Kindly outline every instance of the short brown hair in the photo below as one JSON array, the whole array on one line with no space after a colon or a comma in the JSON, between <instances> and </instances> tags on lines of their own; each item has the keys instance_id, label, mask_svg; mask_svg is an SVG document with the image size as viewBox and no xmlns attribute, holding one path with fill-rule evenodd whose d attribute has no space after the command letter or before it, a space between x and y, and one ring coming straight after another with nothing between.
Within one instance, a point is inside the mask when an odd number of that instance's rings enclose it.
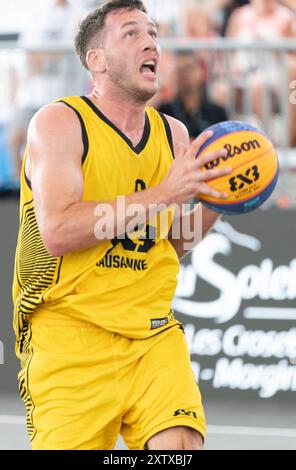
<instances>
[{"instance_id":1,"label":"short brown hair","mask_svg":"<svg viewBox=\"0 0 296 470\"><path fill-rule=\"evenodd\" d=\"M79 30L75 39L75 47L82 64L87 70L89 69L87 64L86 57L93 38L104 29L106 16L111 12L124 9L131 10L137 9L145 13L147 13L145 6L141 0L106 0L102 5L90 13L80 24Z\"/></svg>"}]
</instances>

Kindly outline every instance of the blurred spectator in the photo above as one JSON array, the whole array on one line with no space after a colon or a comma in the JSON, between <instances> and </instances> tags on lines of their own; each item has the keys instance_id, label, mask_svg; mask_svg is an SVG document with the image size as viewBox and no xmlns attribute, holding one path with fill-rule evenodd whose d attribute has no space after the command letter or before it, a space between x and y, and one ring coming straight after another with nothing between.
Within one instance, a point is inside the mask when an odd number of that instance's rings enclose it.
<instances>
[{"instance_id":1,"label":"blurred spectator","mask_svg":"<svg viewBox=\"0 0 296 470\"><path fill-rule=\"evenodd\" d=\"M199 27L202 26L198 23L202 23L205 18L206 20L208 30L214 32L219 36L223 35L225 28L225 24L230 13L234 9L247 3L250 0L206 0L208 1L200 0L186 0L190 2L188 5L191 7L187 9L189 17L187 21L193 25L187 30L189 31L196 28L197 23ZM198 9L202 15L200 20L197 19ZM190 34L192 36L197 38L196 34ZM207 35L202 35L203 37L207 37ZM186 7L183 8L186 10Z\"/></svg>"},{"instance_id":2,"label":"blurred spectator","mask_svg":"<svg viewBox=\"0 0 296 470\"><path fill-rule=\"evenodd\" d=\"M211 20L211 17L208 9L206 6L206 2L199 0L200 1L194 0L196 1L187 1L183 8L183 21L184 33L186 37L195 38L209 38L214 36L215 34Z\"/></svg>"},{"instance_id":3,"label":"blurred spectator","mask_svg":"<svg viewBox=\"0 0 296 470\"><path fill-rule=\"evenodd\" d=\"M284 6L280 4L278 0L251 0L250 4L238 9L232 14L228 30L228 36L244 39L254 40L265 40L283 37L288 37L292 35L291 33L293 21L293 16L290 10Z\"/></svg>"},{"instance_id":4,"label":"blurred spectator","mask_svg":"<svg viewBox=\"0 0 296 470\"><path fill-rule=\"evenodd\" d=\"M280 0L280 3L286 6L292 10L295 14L296 12L296 4L295 0Z\"/></svg>"},{"instance_id":5,"label":"blurred spectator","mask_svg":"<svg viewBox=\"0 0 296 470\"><path fill-rule=\"evenodd\" d=\"M211 102L207 97L203 79L203 71L201 67L201 63L198 55L189 51L187 51L177 53L176 62L176 79L178 91L174 100L170 102L160 104L159 109L162 112L182 121L186 126L192 139L197 137L201 132L211 125L228 119L225 110Z\"/></svg>"},{"instance_id":6,"label":"blurred spectator","mask_svg":"<svg viewBox=\"0 0 296 470\"><path fill-rule=\"evenodd\" d=\"M180 29L180 17L181 11L183 7L184 1L178 0L144 0L145 5L147 9L148 13L151 17L156 23L158 27L159 36L164 37L170 37L176 35Z\"/></svg>"},{"instance_id":7,"label":"blurred spectator","mask_svg":"<svg viewBox=\"0 0 296 470\"><path fill-rule=\"evenodd\" d=\"M223 7L223 24L221 28L221 36L225 36L228 27L228 23L231 16L234 11L235 10L240 7L244 6L250 3L250 0L229 0Z\"/></svg>"},{"instance_id":8,"label":"blurred spectator","mask_svg":"<svg viewBox=\"0 0 296 470\"><path fill-rule=\"evenodd\" d=\"M243 42L262 41L273 40L279 38L290 38L294 36L294 16L290 9L280 4L279 0L251 0L250 4L235 10L230 19L227 33L228 37L235 38ZM278 106L279 95L278 93L281 88L281 75L283 71L278 68L278 55L275 53L269 55L268 60L262 68L262 55L255 53L240 52L233 55L232 62L232 75L236 81L237 90L243 90L246 86L251 94L252 108L257 116L262 120L263 118L262 98L264 91L268 90L270 95L269 97L273 102L273 111L275 112ZM296 144L295 107L290 106L290 137L293 144ZM291 54L288 58L288 67L287 74L289 75L290 81L296 77L296 73L295 58Z\"/></svg>"},{"instance_id":9,"label":"blurred spectator","mask_svg":"<svg viewBox=\"0 0 296 470\"><path fill-rule=\"evenodd\" d=\"M42 49L64 47L73 49L74 36L80 19L85 11L66 0L52 0L38 3L37 11L32 12L32 17L20 35L19 46L24 51L16 57L16 88L10 136L11 149L15 160L16 172L19 173L21 165L21 159L26 137L27 128L32 117L38 109L47 103L65 94L68 90L67 85L72 84L69 88L74 95L75 87L74 77L78 77L78 73L70 73L77 62L74 54L66 56L61 52L42 51ZM29 50L36 47L36 51Z\"/></svg>"},{"instance_id":10,"label":"blurred spectator","mask_svg":"<svg viewBox=\"0 0 296 470\"><path fill-rule=\"evenodd\" d=\"M209 0L206 2L202 0L188 0L184 7L183 18L185 36L195 39L201 39L209 41L209 42L219 34L219 29L221 26L221 17L219 23L219 14L221 16L222 8L229 4L230 0ZM229 87L225 76L220 52L214 51L199 51L199 67L202 74L202 80L208 89L208 96L211 97L212 104L216 104L218 109L225 108L229 94Z\"/></svg>"},{"instance_id":11,"label":"blurred spectator","mask_svg":"<svg viewBox=\"0 0 296 470\"><path fill-rule=\"evenodd\" d=\"M236 8L249 3L249 0L186 0L182 2L184 29L185 35L192 37L197 37L206 38L215 35L219 36L224 35L227 21L232 11Z\"/></svg>"}]
</instances>

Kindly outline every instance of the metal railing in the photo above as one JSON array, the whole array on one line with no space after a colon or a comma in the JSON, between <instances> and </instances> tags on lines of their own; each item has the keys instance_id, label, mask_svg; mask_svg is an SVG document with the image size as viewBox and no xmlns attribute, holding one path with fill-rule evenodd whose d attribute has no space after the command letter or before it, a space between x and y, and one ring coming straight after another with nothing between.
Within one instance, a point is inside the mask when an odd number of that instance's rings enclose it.
<instances>
[{"instance_id":1,"label":"metal railing","mask_svg":"<svg viewBox=\"0 0 296 470\"><path fill-rule=\"evenodd\" d=\"M291 97L296 86L289 72L289 62L294 53L296 62L296 40L289 39L275 40L267 42L243 42L236 39L214 38L201 40L184 38L173 38L171 39L161 39L162 50L171 52L186 51L195 51L201 54L207 63L207 86L209 90L217 77L224 79L228 90L228 98L225 104L228 112L229 119L239 119L249 121L256 117L252 104L250 81L253 73L262 78L263 86L260 98L262 114L257 122L270 136L277 147L283 171L296 167L296 161L295 150L291 147L292 138L290 130L293 117ZM89 89L90 83L89 75L82 67L72 48L66 46L26 48L21 50L15 43L6 43L0 44L0 106L2 110L0 114L0 119L8 117L16 95L16 85L14 81L14 71L17 67L20 54L26 53L28 55L41 54L45 57L42 73L49 79L61 78L61 86L57 94L53 99L61 96L86 93ZM235 73L236 64L245 62L240 74ZM237 93L238 89L241 96L240 110L237 109ZM274 95L276 95L276 105L274 105ZM283 189L287 185L283 179ZM296 119L296 103L295 106L295 121Z\"/></svg>"},{"instance_id":2,"label":"metal railing","mask_svg":"<svg viewBox=\"0 0 296 470\"><path fill-rule=\"evenodd\" d=\"M212 72L215 71L215 63L219 62L220 72L227 82L229 87L229 99L227 103L228 114L232 119L235 115L235 92L237 88L241 89L243 97L242 115L248 117L253 112L250 94L249 78L255 72L267 85L262 87L261 103L262 109L262 126L273 138L273 132L271 128L272 104L272 91L277 94L278 101L277 105L278 109L277 114L280 119L281 130L277 132L280 136L278 144L281 148L288 149L291 144L291 138L289 134L291 115L290 111L291 103L291 95L296 86L289 77L288 62L289 58L294 52L296 60L296 40L288 39L275 40L266 42L247 42L235 39L216 38L207 40L185 39L162 39L162 49L175 52L182 51L195 51L206 55L209 63L209 84L213 79ZM238 55L249 64L238 78L234 76L235 63L238 59ZM294 80L296 79L296 68Z\"/></svg>"},{"instance_id":3,"label":"metal railing","mask_svg":"<svg viewBox=\"0 0 296 470\"><path fill-rule=\"evenodd\" d=\"M263 128L274 138L274 133L271 127L272 107L272 92L277 93L278 134L280 135L278 145L286 149L290 147L291 139L289 132L291 121L290 104L290 98L293 91L288 70L288 58L291 53L296 53L296 41L289 39L264 42L244 42L233 39L217 38L208 40L181 38L173 38L171 39L161 39L161 45L163 50L175 52L182 51L195 51L201 53L206 57L208 64L208 87L214 82L218 66L220 78L224 78L229 90L228 100L225 104L230 118L234 118L236 114L236 102L235 93L238 88L242 93L242 109L240 114L247 118L253 113L249 82L252 74L256 69L256 74L267 82L273 82L272 88L269 83L262 87L261 103ZM83 93L87 88L88 76L79 63L74 51L68 46L50 46L50 48L42 46L27 48L23 50L28 54L42 54L49 57L59 56L59 60L52 60L44 64L45 71L43 75L63 77L61 90L58 97L67 94ZM6 62L8 69L14 66L14 54L21 51L11 44L0 44L0 68ZM246 67L238 76L234 74L235 63L245 59ZM0 103L4 93L9 98L8 105L11 101L9 89L4 92L2 86L2 95L0 91Z\"/></svg>"}]
</instances>

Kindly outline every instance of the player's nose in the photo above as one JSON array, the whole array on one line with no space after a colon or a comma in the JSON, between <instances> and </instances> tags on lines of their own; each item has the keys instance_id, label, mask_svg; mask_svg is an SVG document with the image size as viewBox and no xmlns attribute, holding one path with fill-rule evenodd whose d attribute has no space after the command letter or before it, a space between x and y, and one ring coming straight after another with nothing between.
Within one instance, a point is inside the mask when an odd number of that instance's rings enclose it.
<instances>
[{"instance_id":1,"label":"player's nose","mask_svg":"<svg viewBox=\"0 0 296 470\"><path fill-rule=\"evenodd\" d=\"M146 34L148 35L145 35L145 39L143 41L143 50L146 51L148 50L153 51L158 51L159 47L158 43L155 40L150 34Z\"/></svg>"}]
</instances>

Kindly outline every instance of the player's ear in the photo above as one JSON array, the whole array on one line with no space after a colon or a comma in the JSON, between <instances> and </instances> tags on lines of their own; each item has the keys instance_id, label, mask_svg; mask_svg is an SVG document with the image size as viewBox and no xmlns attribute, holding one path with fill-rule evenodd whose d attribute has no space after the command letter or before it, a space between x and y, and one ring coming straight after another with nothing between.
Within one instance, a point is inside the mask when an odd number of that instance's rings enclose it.
<instances>
[{"instance_id":1,"label":"player's ear","mask_svg":"<svg viewBox=\"0 0 296 470\"><path fill-rule=\"evenodd\" d=\"M105 59L103 51L103 49L99 48L95 49L92 49L87 52L86 60L90 71L97 73L104 73L106 70L106 66Z\"/></svg>"}]
</instances>

